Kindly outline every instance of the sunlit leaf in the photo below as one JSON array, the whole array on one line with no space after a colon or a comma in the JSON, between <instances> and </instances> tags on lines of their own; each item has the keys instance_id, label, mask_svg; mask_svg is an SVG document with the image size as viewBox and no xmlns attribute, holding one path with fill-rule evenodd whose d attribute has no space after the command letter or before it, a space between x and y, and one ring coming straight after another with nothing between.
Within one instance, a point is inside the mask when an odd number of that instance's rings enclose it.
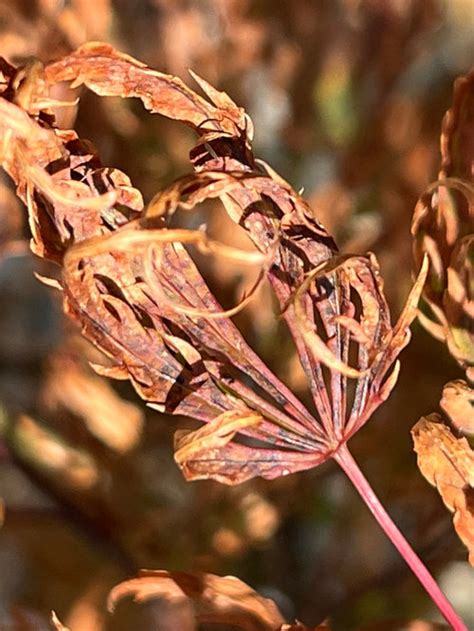
<instances>
[{"instance_id":1,"label":"sunlit leaf","mask_svg":"<svg viewBox=\"0 0 474 631\"><path fill-rule=\"evenodd\" d=\"M418 465L425 478L436 487L448 509L454 513L453 521L456 530L460 538L469 550L469 560L474 566L474 452L471 448L466 438L456 438L447 426L443 424L440 417L435 413L423 418L413 427L412 434L418 458Z\"/></svg>"}]
</instances>

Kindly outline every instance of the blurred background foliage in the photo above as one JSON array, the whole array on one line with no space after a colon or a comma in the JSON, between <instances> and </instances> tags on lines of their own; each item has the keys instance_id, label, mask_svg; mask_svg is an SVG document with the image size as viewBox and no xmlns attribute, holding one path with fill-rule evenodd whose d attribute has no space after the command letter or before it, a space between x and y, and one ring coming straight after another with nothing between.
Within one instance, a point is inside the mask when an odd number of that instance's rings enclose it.
<instances>
[{"instance_id":1,"label":"blurred background foliage","mask_svg":"<svg viewBox=\"0 0 474 631\"><path fill-rule=\"evenodd\" d=\"M108 383L88 366L99 357L62 316L57 295L34 279L33 272L45 273L45 264L28 255L25 214L4 175L0 181L0 493L6 515L0 533L0 629L48 629L51 608L75 631L142 629L174 629L163 609L151 607L140 621L136 606L108 617L103 604L110 588L142 567L206 571L237 576L276 601L286 617L314 624L329 616L335 629L352 629L374 621L415 618L438 619L427 598L340 472L331 464L272 482L253 481L231 489L212 482L185 483L172 458L172 435L177 428L191 426L146 409L126 383ZM88 40L104 39L153 67L191 82L189 67L244 106L255 123L255 153L276 168L296 189L303 187L318 218L334 236L343 251L377 253L393 313L397 315L411 283L412 265L411 217L417 198L437 175L441 118L451 102L453 79L469 70L474 52L473 0L93 0L4 0L0 2L0 54L12 63L55 59ZM473 577L465 561L465 552L453 531L450 515L417 470L409 430L419 417L437 408L444 382L462 375L446 348L415 325L414 340L402 356L402 378L389 400L351 443L354 453L395 520L434 573L469 624L474 624L472 604ZM59 126L72 127L96 144L104 163L124 170L149 201L158 189L189 170L190 131L175 123L145 113L139 104L58 88L58 98L81 97L80 106L60 110ZM251 344L304 401L307 394L303 377L281 322L275 318L269 295L264 291L236 320ZM231 304L249 281L242 269L205 259L200 266L224 304ZM241 236L211 204L195 214L180 214L175 220L195 227L205 221L220 239L240 245Z\"/></svg>"}]
</instances>

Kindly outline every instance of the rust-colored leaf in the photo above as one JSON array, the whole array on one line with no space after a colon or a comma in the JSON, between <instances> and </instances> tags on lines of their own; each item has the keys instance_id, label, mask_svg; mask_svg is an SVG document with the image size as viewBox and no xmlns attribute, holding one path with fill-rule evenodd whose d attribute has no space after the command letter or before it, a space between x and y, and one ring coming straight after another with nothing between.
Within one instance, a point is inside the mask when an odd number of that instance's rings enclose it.
<instances>
[{"instance_id":1,"label":"rust-colored leaf","mask_svg":"<svg viewBox=\"0 0 474 631\"><path fill-rule=\"evenodd\" d=\"M415 208L412 225L415 260L419 263L423 255L427 254L430 260L430 272L424 292L425 301L432 315L421 314L420 321L434 337L446 343L450 352L464 369L474 366L474 170L473 148L474 128L474 71L455 81L452 106L444 117L441 134L441 167L438 180L420 199Z\"/></svg>"},{"instance_id":2,"label":"rust-colored leaf","mask_svg":"<svg viewBox=\"0 0 474 631\"><path fill-rule=\"evenodd\" d=\"M456 380L448 383L444 387L440 406L449 417L455 428L463 432L474 434L474 389L462 380Z\"/></svg>"},{"instance_id":3,"label":"rust-colored leaf","mask_svg":"<svg viewBox=\"0 0 474 631\"><path fill-rule=\"evenodd\" d=\"M195 613L196 622L202 624L215 624L224 623L245 631L274 631L282 625L284 621L277 607L271 600L264 598L243 582L232 576L222 577L210 574L142 570L138 577L124 582L114 587L109 596L108 603L109 610L113 611L120 599L131 596L135 602L140 603L153 599L164 599L169 602L179 604L185 601L192 603Z\"/></svg>"},{"instance_id":4,"label":"rust-colored leaf","mask_svg":"<svg viewBox=\"0 0 474 631\"><path fill-rule=\"evenodd\" d=\"M251 446L235 442L231 442L223 447L216 447L203 451L192 459L185 462L179 463L187 480L213 479L225 484L239 484L252 478L260 476L266 479L274 479L281 476L315 467L328 458L327 453L315 451L306 453L302 450L276 449L268 442L265 447Z\"/></svg>"},{"instance_id":5,"label":"rust-colored leaf","mask_svg":"<svg viewBox=\"0 0 474 631\"><path fill-rule=\"evenodd\" d=\"M140 396L153 408L167 413L190 416L210 425L177 440L177 459L187 479L213 478L232 485L256 476L271 478L312 467L331 457L370 417L395 386L399 365L395 360L406 343L426 270L424 265L398 325L392 325L375 256L338 256L336 245L301 196L270 167L254 159L250 145L252 129L248 116L227 97L199 78L198 82L212 103L200 97L178 79L155 71L106 44L92 43L46 67L8 68L8 100L2 98L3 166L16 182L19 196L28 204L34 251L63 265L61 285L65 311L80 324L84 334L110 358L110 366L97 370L113 378L129 378ZM103 168L92 144L81 141L73 131L58 130L49 111L47 87L59 81L85 85L98 94L140 98L149 110L193 126L200 139L190 156L195 170L159 192L145 209L140 194L121 171ZM294 341L314 399L316 414L310 413L250 348L229 317L248 304L264 279L270 283ZM204 281L184 245L214 257L257 266L257 278L249 293L235 306L223 310ZM169 217L179 208L191 211L210 199L219 199L225 211L256 247L244 253L210 238L205 231L169 228ZM19 106L16 91L18 72L27 84L41 81L41 91L30 90Z\"/></svg>"},{"instance_id":6,"label":"rust-colored leaf","mask_svg":"<svg viewBox=\"0 0 474 631\"><path fill-rule=\"evenodd\" d=\"M189 461L192 461L201 454L209 452L210 450L221 449L227 445L235 436L239 432L249 427L253 427L257 425L263 420L261 416L251 412L251 410L238 410L234 411L225 412L206 425L197 430L190 432L184 431L176 435L175 442L175 460L183 469Z\"/></svg>"},{"instance_id":7,"label":"rust-colored leaf","mask_svg":"<svg viewBox=\"0 0 474 631\"><path fill-rule=\"evenodd\" d=\"M466 438L456 438L447 426L443 424L438 414L432 414L419 420L413 429L412 434L418 458L418 465L425 478L438 489L443 501L450 511L454 513L453 522L456 530L460 538L469 550L469 560L474 566L474 453Z\"/></svg>"},{"instance_id":8,"label":"rust-colored leaf","mask_svg":"<svg viewBox=\"0 0 474 631\"><path fill-rule=\"evenodd\" d=\"M92 42L79 47L75 52L46 67L46 79L50 84L62 81L70 81L76 86L83 84L100 95L140 98L148 110L189 124L195 128L204 131L218 131L233 135L246 128L246 122L243 110L239 108L228 98L216 98L216 106L211 105L185 85L179 78L170 76L151 69L144 64L126 54L115 51L109 44ZM215 90L211 96L217 95Z\"/></svg>"}]
</instances>

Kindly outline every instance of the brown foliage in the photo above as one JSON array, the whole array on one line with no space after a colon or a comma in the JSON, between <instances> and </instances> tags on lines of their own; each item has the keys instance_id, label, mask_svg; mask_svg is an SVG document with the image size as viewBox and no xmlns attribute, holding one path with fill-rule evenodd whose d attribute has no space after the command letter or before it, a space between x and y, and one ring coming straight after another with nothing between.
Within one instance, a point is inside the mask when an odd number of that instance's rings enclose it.
<instances>
[{"instance_id":1,"label":"brown foliage","mask_svg":"<svg viewBox=\"0 0 474 631\"><path fill-rule=\"evenodd\" d=\"M82 364L72 352L65 350L52 356L49 363L49 368L43 385L39 403L43 414L49 417L60 414L63 419L68 416L80 421L91 436L95 437L110 450L121 454L135 447L139 441L143 427L143 412L135 405L120 398L109 382L96 374L89 367Z\"/></svg>"},{"instance_id":2,"label":"brown foliage","mask_svg":"<svg viewBox=\"0 0 474 631\"><path fill-rule=\"evenodd\" d=\"M336 246L302 198L269 167L254 160L250 146L252 135L250 118L227 97L196 77L211 103L204 100L175 78L157 72L104 44L87 44L68 56L45 67L17 71L6 66L2 124L8 131L3 152L3 165L16 181L19 194L29 206L35 253L63 264L62 287L65 311L80 323L84 334L111 358L112 365L99 371L115 378L129 378L142 398L159 411L187 415L211 424L205 429L177 440L177 459L188 479L211 477L234 485L255 476L272 478L317 465L328 457L363 425L394 387L399 369L394 360L409 340L409 329L426 273L425 264L397 325L392 325L375 256L338 256ZM100 95L139 96L148 109L191 125L200 137L191 155L196 175L186 176L162 192L142 211L141 197L121 171L103 168L93 148L69 131L56 130L48 108L55 104L47 97L47 87L61 80L85 85ZM222 311L182 244L193 244L202 252L260 266L262 271L252 294L265 276L269 280L293 338L313 395L317 416L312 415L257 357L228 317L236 310ZM189 209L218 197L233 221L243 228L256 247L255 253L242 253L208 238L204 232L167 228L167 220L177 208ZM259 440L259 445L247 445L240 437Z\"/></svg>"},{"instance_id":3,"label":"brown foliage","mask_svg":"<svg viewBox=\"0 0 474 631\"><path fill-rule=\"evenodd\" d=\"M429 482L437 488L445 504L454 515L453 520L455 528L459 536L468 549L470 562L474 566L474 452L471 448L466 438L457 439L443 422L439 415L433 414L423 418L413 427L412 434L418 458L418 465L422 473Z\"/></svg>"},{"instance_id":4,"label":"brown foliage","mask_svg":"<svg viewBox=\"0 0 474 631\"><path fill-rule=\"evenodd\" d=\"M468 371L474 364L474 271L473 267L474 249L474 145L474 71L464 77L457 79L454 89L453 104L444 117L441 135L441 166L438 182L421 197L415 209L412 226L415 259L418 263L425 253L429 256L431 264L429 278L424 294L425 300L431 309L435 322L421 313L420 321L436 338L446 342L449 350L462 367Z\"/></svg>"},{"instance_id":5,"label":"brown foliage","mask_svg":"<svg viewBox=\"0 0 474 631\"><path fill-rule=\"evenodd\" d=\"M93 365L101 375L130 380L141 397L158 411L191 417L207 423L198 430L177 433L175 458L187 479L212 478L232 485L257 476L272 478L317 465L332 456L368 419L394 388L398 374L397 356L409 340L409 326L414 317L428 267L423 251L433 260L433 248L421 248L418 254L420 273L397 325L392 326L376 257L341 255L300 194L252 153L252 124L248 116L226 95L194 76L209 100L200 97L176 77L157 72L104 44L89 44L45 67L34 63L18 70L4 63L1 101L2 163L28 207L35 254L61 264L61 281L46 280L63 292L65 311L79 323L85 335L110 358L106 366ZM156 195L147 206L124 172L103 167L93 146L69 130L58 130L53 114L72 105L52 99L50 90L65 80L73 90L83 84L101 96L138 97L149 110L189 125L200 137L190 156L196 173L184 177ZM230 318L248 304L266 279L273 289L281 316L291 333L314 400L314 410L307 409L248 346ZM221 308L188 253L189 248L235 265L259 266L258 279L235 308ZM45 401L51 409L65 407L84 420L93 434L117 452L130 447L107 430L111 420L86 408L76 396L79 389L91 387L120 414L121 405L103 385L69 369L65 392L51 387ZM204 229L188 230L172 227L171 217L176 210L192 210L211 200L219 200L236 226L253 242L255 250L243 252L209 237ZM469 310L469 298L461 286L470 273L464 269L467 250L461 248L447 273L447 310L457 324ZM165 578L177 582L175 573L154 572L118 586L141 596L163 588ZM43 445L46 457L51 437L32 419L25 416L18 426ZM229 622L229 613L215 593L208 614ZM254 593L256 600L237 620L245 628L270 628L245 621L263 600ZM307 629L303 624L286 625L280 620L281 629ZM200 592L185 596L203 606ZM448 184L455 190L464 189L453 176ZM453 409L453 396L446 394L447 407ZM227 590L217 576L220 596ZM65 475L78 468L67 465Z\"/></svg>"},{"instance_id":6,"label":"brown foliage","mask_svg":"<svg viewBox=\"0 0 474 631\"><path fill-rule=\"evenodd\" d=\"M180 572L154 571L143 570L137 578L126 581L116 586L109 595L108 606L110 611L114 610L118 601L130 595L136 603L142 603L150 599L165 599L178 608L184 604L192 606L194 620L196 624L211 623L223 623L235 626L243 631L274 631L283 624L283 619L275 604L270 599L264 598L236 577L222 577L211 574L196 574Z\"/></svg>"},{"instance_id":7,"label":"brown foliage","mask_svg":"<svg viewBox=\"0 0 474 631\"><path fill-rule=\"evenodd\" d=\"M474 71L455 81L452 107L445 113L441 133L441 166L438 182L421 197L415 209L412 226L415 260L427 254L430 260L430 270L423 296L437 322L432 321L420 311L420 321L434 337L446 343L451 354L466 371L467 380L473 380L474 352L474 156ZM469 562L474 563L473 548L474 517L473 506L474 455L466 438L457 439L437 413L420 419L412 431L420 470L430 483L436 486L445 504L454 514L454 525L459 536L470 551ZM440 405L457 430L469 433L474 431L474 403L472 387L464 380L456 380L445 384Z\"/></svg>"},{"instance_id":8,"label":"brown foliage","mask_svg":"<svg viewBox=\"0 0 474 631\"><path fill-rule=\"evenodd\" d=\"M440 402L440 406L449 418L457 430L467 433L474 434L474 390L464 380L456 380L446 384L443 389L442 397Z\"/></svg>"},{"instance_id":9,"label":"brown foliage","mask_svg":"<svg viewBox=\"0 0 474 631\"><path fill-rule=\"evenodd\" d=\"M331 627L325 622L311 627L297 621L290 623L283 622L283 617L275 603L271 599L262 597L245 583L232 576L222 577L207 573L174 572L142 570L137 577L116 585L108 596L108 610L113 613L123 599L132 598L134 603L142 604L154 600L169 604L168 613L170 621L179 626L180 631L195 631L200 624L224 624L243 631L330 631ZM436 631L446 627L418 620L402 625L409 631ZM400 629L400 624L388 622L361 628L360 631L386 631Z\"/></svg>"}]
</instances>

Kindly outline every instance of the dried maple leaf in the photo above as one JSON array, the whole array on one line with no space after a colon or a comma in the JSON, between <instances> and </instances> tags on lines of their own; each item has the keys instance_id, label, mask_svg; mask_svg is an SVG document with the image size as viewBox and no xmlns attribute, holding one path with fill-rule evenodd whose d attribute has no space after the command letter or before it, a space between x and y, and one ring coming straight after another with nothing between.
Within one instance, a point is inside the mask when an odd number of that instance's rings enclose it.
<instances>
[{"instance_id":1,"label":"dried maple leaf","mask_svg":"<svg viewBox=\"0 0 474 631\"><path fill-rule=\"evenodd\" d=\"M0 130L5 132L0 154L3 166L16 183L19 196L28 204L35 253L63 264L61 284L65 311L81 325L84 334L112 359L112 367L98 369L102 374L130 380L142 398L160 411L189 416L208 423L207 427L177 438L176 458L188 479L213 478L232 485L256 476L272 478L313 467L332 457L339 463L445 615L459 629L466 629L381 506L346 448L346 441L365 423L394 387L399 367L396 358L409 341L410 329L427 271L426 258L398 323L393 327L375 256L339 256L335 244L300 195L268 166L255 160L251 151L252 127L248 116L229 97L195 76L211 104L184 85L180 80L158 72L104 44L88 44L44 69L38 66L18 71L8 68L0 111ZM78 139L74 132L57 130L50 112L46 87L60 81L84 84L100 95L139 97L150 111L184 122L195 130L200 137L190 156L196 173L184 177L157 195L144 210L141 197L121 171L103 168L92 146ZM268 279L293 338L313 396L316 411L311 413L253 352L229 317L248 302L245 297L236 308L222 310L184 246L193 245L203 253L261 267L252 295L264 279ZM244 253L210 239L203 230L169 229L168 218L177 208L191 210L208 199L217 199L253 242L257 251ZM19 102L17 85L29 87Z\"/></svg>"},{"instance_id":2,"label":"dried maple leaf","mask_svg":"<svg viewBox=\"0 0 474 631\"><path fill-rule=\"evenodd\" d=\"M200 142L191 155L198 174L186 177L159 194L146 209L135 244L147 268L127 278L121 266L120 276L104 263L105 250L122 252L122 263L134 246L125 233L112 235L109 241L91 242L70 251L65 267L65 287L69 309L84 323L99 302L90 272L76 269L100 255L101 273L112 279L114 287L129 301L119 302L116 295L107 297L108 311L113 307L125 324L117 338L123 340L135 323L125 303L133 304L140 312L173 322L189 340L215 383L218 378L223 388L255 409L257 401L233 376L231 390L221 365L216 372L216 352L232 358L234 366L251 375L256 384L273 394L283 393L288 402L277 396L275 410L283 405L288 418L278 417L278 441L266 421L276 414L268 409L257 429L239 432L264 441L261 450L234 442L182 464L189 478L213 477L233 483L258 475L272 477L318 464L361 427L389 393L395 382L398 368L388 376L396 356L408 341L408 326L413 319L425 269L398 325L392 328L375 257L336 258L336 246L300 196L267 166L256 163L251 154L248 117L229 98L199 79L201 86L214 104L210 105L177 80L148 69L143 64L114 51L110 46L96 44L83 46L77 52L45 68L47 82L66 80L84 84L101 95L139 96L150 110L188 123L200 134ZM311 388L319 419L313 419L259 362L209 295L196 301L190 286L199 284L202 297L207 290L182 248L164 246L159 254L160 266L154 262L149 245L158 239L158 230L143 234L143 229L171 213L178 207L190 209L209 198L220 198L232 219L243 226L265 259L264 271L274 289L295 342ZM142 396L163 407L132 373L131 377ZM141 274L147 283L146 300L133 280ZM97 312L93 319L106 323L106 314ZM189 413L183 404L175 408L177 413ZM234 340L233 348L223 342L223 337ZM202 408L198 417L209 421L217 412L204 418ZM351 355L357 358L354 366L347 365ZM347 382L350 378L359 380L354 387ZM197 327L191 316L201 317ZM169 238L183 241L184 235ZM274 449L279 443L284 451Z\"/></svg>"},{"instance_id":3,"label":"dried maple leaf","mask_svg":"<svg viewBox=\"0 0 474 631\"><path fill-rule=\"evenodd\" d=\"M444 386L440 406L451 420L456 429L467 433L474 434L474 389L462 380L456 380L448 383Z\"/></svg>"},{"instance_id":4,"label":"dried maple leaf","mask_svg":"<svg viewBox=\"0 0 474 631\"><path fill-rule=\"evenodd\" d=\"M277 607L270 599L264 598L243 582L233 576L222 577L211 574L142 570L138 577L121 583L112 589L108 599L108 609L113 611L118 601L127 596L132 596L135 602L142 603L151 599L162 599L177 605L188 602L193 606L196 624L228 624L244 631L274 631L282 625L284 621Z\"/></svg>"},{"instance_id":5,"label":"dried maple leaf","mask_svg":"<svg viewBox=\"0 0 474 631\"><path fill-rule=\"evenodd\" d=\"M415 259L419 261L421 256L428 255L431 263L429 275L423 296L436 321L419 312L420 321L434 337L446 343L451 354L466 371L467 378L472 380L474 376L474 162L473 154L474 108L474 71L455 82L453 104L444 117L441 135L441 168L438 182L421 197L415 209L412 226ZM474 528L473 497L474 455L465 439L457 439L436 413L420 420L412 431L419 467L424 476L437 487L446 505L454 514L454 523L457 533L470 551L470 562L474 562ZM473 391L466 381L456 380L445 385L440 405L459 431L474 432L474 410Z\"/></svg>"},{"instance_id":6,"label":"dried maple leaf","mask_svg":"<svg viewBox=\"0 0 474 631\"><path fill-rule=\"evenodd\" d=\"M441 168L438 182L421 197L415 209L412 226L415 259L418 264L424 254L428 254L431 263L428 283L425 287L424 297L434 316L435 321L420 313L420 321L436 338L446 342L449 350L462 367L468 370L474 366L474 160L474 71L456 80L454 88L453 104L444 117L441 136Z\"/></svg>"},{"instance_id":7,"label":"dried maple leaf","mask_svg":"<svg viewBox=\"0 0 474 631\"><path fill-rule=\"evenodd\" d=\"M216 90L204 82L211 94L208 94L215 105L210 104L186 86L181 79L152 70L143 63L123 53L118 52L107 43L86 43L73 53L46 67L46 80L50 83L70 81L76 86L83 84L101 96L139 97L152 113L158 112L170 118L184 122L203 133L220 132L232 137L248 127L249 120L242 108L237 107L228 96Z\"/></svg>"},{"instance_id":8,"label":"dried maple leaf","mask_svg":"<svg viewBox=\"0 0 474 631\"><path fill-rule=\"evenodd\" d=\"M436 487L448 509L454 513L453 522L458 535L468 549L470 563L474 566L474 452L471 448L466 438L456 438L437 414L432 414L426 417L421 418L412 430L412 434L418 458L418 465L423 475L432 485Z\"/></svg>"}]
</instances>

